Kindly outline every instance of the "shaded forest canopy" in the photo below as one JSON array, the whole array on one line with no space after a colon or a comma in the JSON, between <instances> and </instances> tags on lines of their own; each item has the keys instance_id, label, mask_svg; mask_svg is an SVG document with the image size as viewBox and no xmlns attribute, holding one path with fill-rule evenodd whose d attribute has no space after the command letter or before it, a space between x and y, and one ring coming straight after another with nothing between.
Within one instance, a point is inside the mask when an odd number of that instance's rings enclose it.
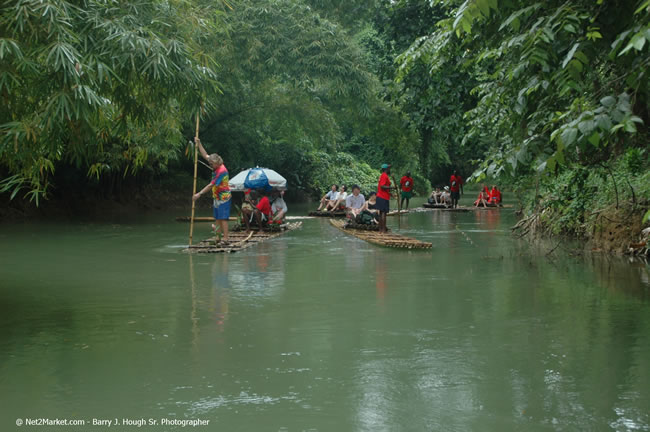
<instances>
[{"instance_id":1,"label":"shaded forest canopy","mask_svg":"<svg viewBox=\"0 0 650 432\"><path fill-rule=\"evenodd\" d=\"M594 198L639 210L647 207L649 196L648 160L650 0L595 0L520 2L509 0L181 0L0 0L0 190L7 197L38 202L45 196L86 188L109 195L126 186L176 178L191 173L188 144L193 135L193 117L201 111L201 138L210 151L220 152L231 172L257 165L272 167L287 177L293 187L318 195L332 183L358 183L369 189L375 183L380 163L392 162L398 176L410 169L422 194L433 184L444 183L454 168L476 181L497 181L514 189L530 211L539 211L540 196L554 203L551 210L575 223L578 231Z\"/></svg>"}]
</instances>

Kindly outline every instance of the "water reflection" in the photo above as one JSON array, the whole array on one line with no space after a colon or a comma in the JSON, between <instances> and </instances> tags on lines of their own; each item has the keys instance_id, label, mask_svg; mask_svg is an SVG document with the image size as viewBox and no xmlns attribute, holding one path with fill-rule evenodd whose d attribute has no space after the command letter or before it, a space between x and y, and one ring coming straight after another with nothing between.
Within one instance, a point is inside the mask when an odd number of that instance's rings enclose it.
<instances>
[{"instance_id":1,"label":"water reflection","mask_svg":"<svg viewBox=\"0 0 650 432\"><path fill-rule=\"evenodd\" d=\"M217 332L223 332L228 315L230 291L231 291L229 266L230 260L230 255L226 254L224 256L216 257L212 265L212 296L210 304L210 310L213 314Z\"/></svg>"},{"instance_id":2,"label":"water reflection","mask_svg":"<svg viewBox=\"0 0 650 432\"><path fill-rule=\"evenodd\" d=\"M231 260L228 269L233 296L250 303L261 306L257 301L261 299L272 299L279 300L285 288L286 265L285 267L287 242L271 240L258 245L248 253L240 255L237 259Z\"/></svg>"},{"instance_id":3,"label":"water reflection","mask_svg":"<svg viewBox=\"0 0 650 432\"><path fill-rule=\"evenodd\" d=\"M472 212L474 216L475 221L482 231L488 230L492 236L495 231L500 228L501 222L500 224L501 212L505 210L497 209L489 209L487 210L477 210Z\"/></svg>"}]
</instances>

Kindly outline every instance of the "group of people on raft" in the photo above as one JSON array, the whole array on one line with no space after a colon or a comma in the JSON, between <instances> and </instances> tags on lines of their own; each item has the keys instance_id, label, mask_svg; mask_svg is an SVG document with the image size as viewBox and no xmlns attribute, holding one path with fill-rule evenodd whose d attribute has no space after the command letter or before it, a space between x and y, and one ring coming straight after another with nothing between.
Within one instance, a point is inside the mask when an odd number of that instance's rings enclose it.
<instances>
[{"instance_id":1,"label":"group of people on raft","mask_svg":"<svg viewBox=\"0 0 650 432\"><path fill-rule=\"evenodd\" d=\"M346 213L346 217L352 222L360 224L378 224L380 232L386 232L386 216L389 211L390 192L398 188L391 185L390 172L392 167L388 164L382 164L381 172L376 191L371 191L367 197L362 194L359 185L353 185L349 194L345 184L339 188L337 184L332 185L330 190L321 198L317 211L333 212L342 211ZM402 208L406 202L406 209L413 194L413 179L409 171L400 179L401 200Z\"/></svg>"},{"instance_id":2,"label":"group of people on raft","mask_svg":"<svg viewBox=\"0 0 650 432\"><path fill-rule=\"evenodd\" d=\"M434 205L441 205L446 207L457 208L461 193L464 193L463 188L464 182L461 176L455 170L450 178L449 185L444 187L442 191L438 186L431 194L428 199L428 203Z\"/></svg>"},{"instance_id":3,"label":"group of people on raft","mask_svg":"<svg viewBox=\"0 0 650 432\"><path fill-rule=\"evenodd\" d=\"M484 207L493 206L497 206L501 204L502 197L501 192L495 184L490 191L484 183L477 199L474 203L475 207L483 206Z\"/></svg>"},{"instance_id":4,"label":"group of people on raft","mask_svg":"<svg viewBox=\"0 0 650 432\"><path fill-rule=\"evenodd\" d=\"M202 189L191 198L195 201L210 190L213 201L213 216L216 223L212 225L214 233L222 232L221 244L229 244L229 230L228 223L230 215L232 197L229 182L229 174L221 157L216 153L208 154L198 137L194 137L197 148L202 157L209 163L212 170L212 180ZM273 224L282 224L288 209L283 197L285 192L274 190L269 193L263 190L246 190L242 210L242 220L247 230L251 231L251 223L256 221L260 228Z\"/></svg>"},{"instance_id":5,"label":"group of people on raft","mask_svg":"<svg viewBox=\"0 0 650 432\"><path fill-rule=\"evenodd\" d=\"M439 205L447 207L456 208L461 194L463 191L463 180L455 171L450 180L450 186L445 186L442 191L438 186L430 195L428 199L428 203L434 205ZM475 207L484 206L482 207L496 206L500 205L502 200L501 192L495 184L490 191L486 185L483 185L477 199L474 203Z\"/></svg>"}]
</instances>

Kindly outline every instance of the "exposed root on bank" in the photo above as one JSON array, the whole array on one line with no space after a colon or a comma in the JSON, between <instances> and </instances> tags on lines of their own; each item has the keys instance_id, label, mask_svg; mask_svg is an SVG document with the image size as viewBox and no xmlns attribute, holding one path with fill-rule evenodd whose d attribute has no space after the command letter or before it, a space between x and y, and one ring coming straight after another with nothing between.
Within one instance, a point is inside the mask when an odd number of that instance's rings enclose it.
<instances>
[{"instance_id":1,"label":"exposed root on bank","mask_svg":"<svg viewBox=\"0 0 650 432\"><path fill-rule=\"evenodd\" d=\"M561 211L556 208L550 207L540 208L517 222L511 229L512 233L518 238L528 237L534 239L560 236L558 243L547 252L545 256L549 256L564 244L568 237L582 242L584 246L580 253L589 250L593 252L610 252L646 258L650 257L650 227L644 227L642 217L647 209L635 202L613 204L601 209L586 212L579 220L573 219L572 229L567 229L564 224L565 218Z\"/></svg>"}]
</instances>

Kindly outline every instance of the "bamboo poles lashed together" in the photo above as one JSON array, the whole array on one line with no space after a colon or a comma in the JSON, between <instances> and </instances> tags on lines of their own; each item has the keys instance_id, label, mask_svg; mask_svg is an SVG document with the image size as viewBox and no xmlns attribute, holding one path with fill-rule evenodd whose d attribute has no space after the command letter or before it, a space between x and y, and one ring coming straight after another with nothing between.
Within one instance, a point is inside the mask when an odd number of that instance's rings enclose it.
<instances>
[{"instance_id":1,"label":"bamboo poles lashed together","mask_svg":"<svg viewBox=\"0 0 650 432\"><path fill-rule=\"evenodd\" d=\"M195 212L195 204L194 195L196 194L197 180L198 149L197 143L195 139L194 146L194 165L193 184L192 203L190 223L189 245L192 245L193 236L193 232ZM199 132L200 110L196 115L196 122L195 137L198 138L199 136Z\"/></svg>"}]
</instances>

